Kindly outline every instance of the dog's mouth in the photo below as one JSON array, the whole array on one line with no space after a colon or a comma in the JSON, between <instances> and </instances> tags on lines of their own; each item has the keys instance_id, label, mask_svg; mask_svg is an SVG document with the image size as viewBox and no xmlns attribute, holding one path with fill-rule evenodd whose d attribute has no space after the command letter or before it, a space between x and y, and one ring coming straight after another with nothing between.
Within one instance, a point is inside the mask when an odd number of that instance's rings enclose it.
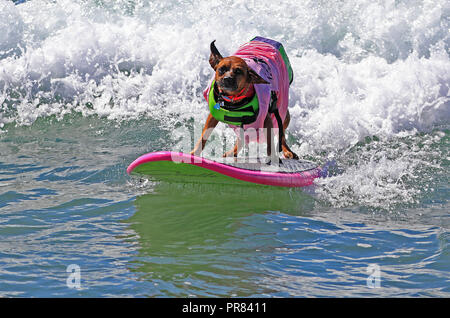
<instances>
[{"instance_id":1,"label":"dog's mouth","mask_svg":"<svg viewBox=\"0 0 450 318\"><path fill-rule=\"evenodd\" d=\"M234 95L236 92L236 87L225 87L221 86L219 90L222 94L230 95Z\"/></svg>"},{"instance_id":2,"label":"dog's mouth","mask_svg":"<svg viewBox=\"0 0 450 318\"><path fill-rule=\"evenodd\" d=\"M218 84L220 91L230 94L231 94L237 90L238 86L236 80L232 79L225 78L225 79L219 81Z\"/></svg>"}]
</instances>

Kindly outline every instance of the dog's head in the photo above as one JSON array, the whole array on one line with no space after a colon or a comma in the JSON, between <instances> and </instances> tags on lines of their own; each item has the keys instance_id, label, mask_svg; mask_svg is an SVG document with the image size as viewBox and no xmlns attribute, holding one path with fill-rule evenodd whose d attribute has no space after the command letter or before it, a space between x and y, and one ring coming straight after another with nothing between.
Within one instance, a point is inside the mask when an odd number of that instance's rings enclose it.
<instances>
[{"instance_id":1,"label":"dog's head","mask_svg":"<svg viewBox=\"0 0 450 318\"><path fill-rule=\"evenodd\" d=\"M256 84L268 84L268 82L266 81L255 72L249 68L244 60L238 57L232 56L223 58L217 49L213 41L210 46L211 52L209 60L210 65L215 71L215 82L217 85L220 92L229 95L236 95L249 85Z\"/></svg>"}]
</instances>

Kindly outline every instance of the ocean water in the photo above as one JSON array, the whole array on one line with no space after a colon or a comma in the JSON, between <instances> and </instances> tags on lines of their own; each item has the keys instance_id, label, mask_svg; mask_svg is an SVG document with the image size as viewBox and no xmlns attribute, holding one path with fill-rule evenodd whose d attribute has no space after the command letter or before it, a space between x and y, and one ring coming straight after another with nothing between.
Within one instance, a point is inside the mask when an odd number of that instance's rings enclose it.
<instances>
[{"instance_id":1,"label":"ocean water","mask_svg":"<svg viewBox=\"0 0 450 318\"><path fill-rule=\"evenodd\" d=\"M450 297L449 128L450 120L450 3L444 0L424 1L187 1L32 0L0 2L0 296L19 297ZM201 93L212 74L208 61L211 40L225 56L257 34L283 42L295 73L290 92L291 123L288 129L288 142L301 157L323 164L332 162L331 175L304 189L216 186L198 184L160 183L126 174L127 165L140 155L152 151L176 149L182 135L202 126L208 113ZM225 134L232 134L224 124L216 129Z\"/></svg>"}]
</instances>

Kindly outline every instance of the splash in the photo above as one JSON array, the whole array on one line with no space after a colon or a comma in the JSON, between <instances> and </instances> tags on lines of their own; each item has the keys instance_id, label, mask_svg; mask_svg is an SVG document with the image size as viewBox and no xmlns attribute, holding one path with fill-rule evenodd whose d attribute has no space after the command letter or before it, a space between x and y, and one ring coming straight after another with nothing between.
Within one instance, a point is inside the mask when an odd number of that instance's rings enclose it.
<instances>
[{"instance_id":1,"label":"splash","mask_svg":"<svg viewBox=\"0 0 450 318\"><path fill-rule=\"evenodd\" d=\"M433 204L432 198L439 189L439 184L446 180L448 173L444 163L448 158L448 134L440 131L435 131L429 135L421 134L405 137L399 139L383 140L367 138L365 142L359 143L347 152L339 154L336 160L343 172L327 178L317 180L317 192L318 198L333 206L344 207L360 206L391 211L410 206L416 206L426 200L429 205Z\"/></svg>"}]
</instances>

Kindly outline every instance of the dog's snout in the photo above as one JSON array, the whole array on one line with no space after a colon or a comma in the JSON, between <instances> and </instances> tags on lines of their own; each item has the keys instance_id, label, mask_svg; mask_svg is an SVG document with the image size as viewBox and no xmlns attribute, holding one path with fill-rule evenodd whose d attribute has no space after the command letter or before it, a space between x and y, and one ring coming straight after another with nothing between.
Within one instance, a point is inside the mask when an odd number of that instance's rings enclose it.
<instances>
[{"instance_id":1,"label":"dog's snout","mask_svg":"<svg viewBox=\"0 0 450 318\"><path fill-rule=\"evenodd\" d=\"M234 86L236 82L236 81L233 77L227 76L223 78L223 81L226 86Z\"/></svg>"}]
</instances>

